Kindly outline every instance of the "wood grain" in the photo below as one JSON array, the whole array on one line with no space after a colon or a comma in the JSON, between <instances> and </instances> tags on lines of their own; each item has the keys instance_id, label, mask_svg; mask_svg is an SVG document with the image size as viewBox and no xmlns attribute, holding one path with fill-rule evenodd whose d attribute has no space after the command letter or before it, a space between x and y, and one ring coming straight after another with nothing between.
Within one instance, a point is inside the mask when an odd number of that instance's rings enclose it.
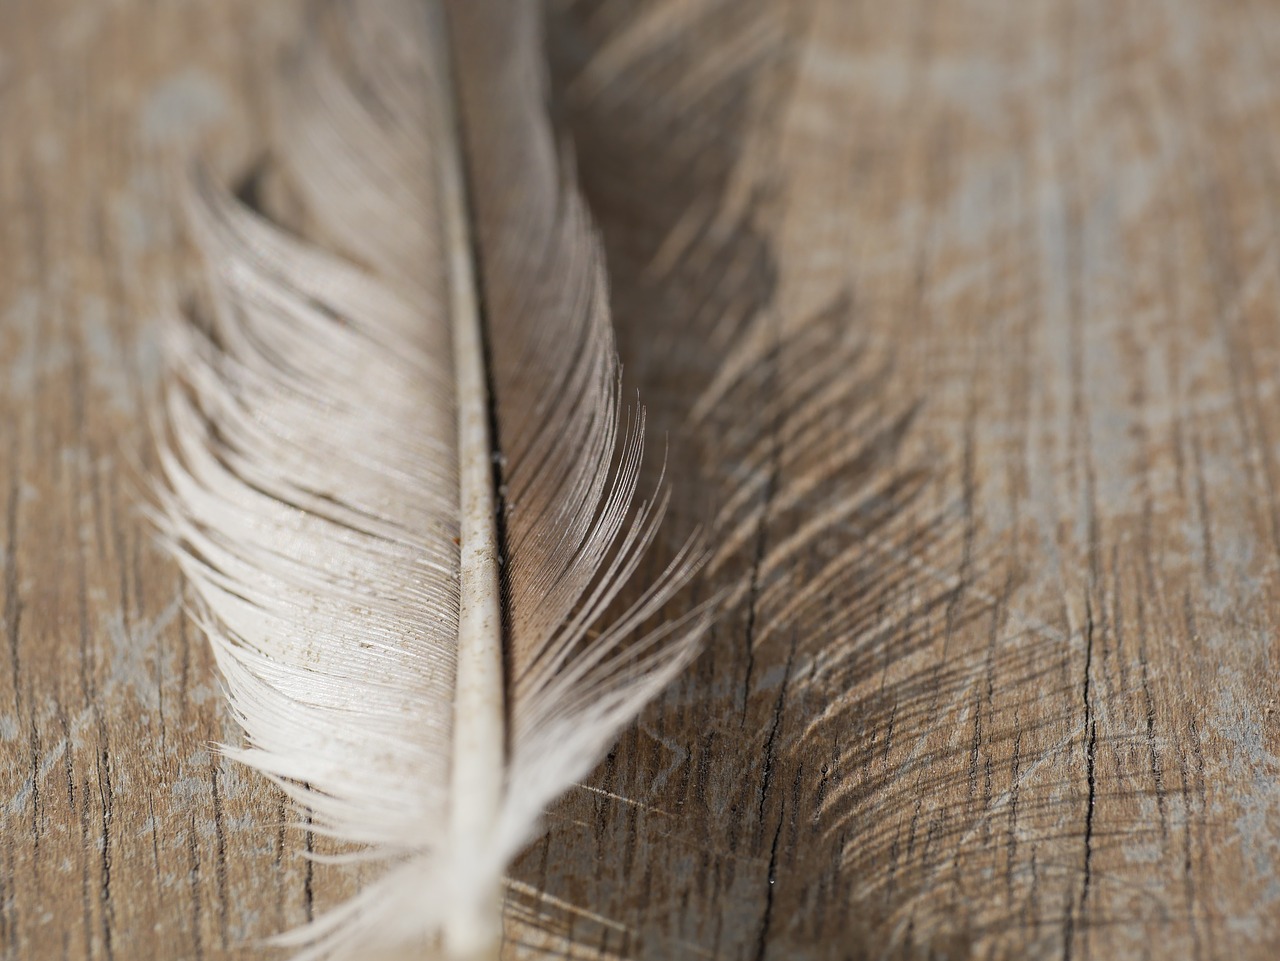
<instances>
[{"instance_id":1,"label":"wood grain","mask_svg":"<svg viewBox=\"0 0 1280 961\"><path fill-rule=\"evenodd\" d=\"M715 576L743 589L698 664L552 813L549 833L517 864L508 896L508 956L770 959L839 958L1270 959L1280 953L1280 767L1275 640L1279 611L1280 251L1280 10L1256 0L1061 0L874 3L869 0L581 0L552 4L549 34L560 113L607 244L623 361L670 445L677 525L707 517L736 462L755 473L740 515L741 546ZM229 177L258 162L280 47L305 32L294 0L10 0L0 32L0 867L0 944L4 958L215 958L268 956L253 944L350 891L353 878L303 859L313 842L269 788L220 759L211 745L234 737L205 645L180 614L181 584L151 543L135 491L150 457L143 407L158 375L153 320L180 301L193 269L167 200L167 165L197 148ZM700 427L687 414L726 363L743 370ZM817 441L796 414L796 397L820 389Z\"/></svg>"}]
</instances>

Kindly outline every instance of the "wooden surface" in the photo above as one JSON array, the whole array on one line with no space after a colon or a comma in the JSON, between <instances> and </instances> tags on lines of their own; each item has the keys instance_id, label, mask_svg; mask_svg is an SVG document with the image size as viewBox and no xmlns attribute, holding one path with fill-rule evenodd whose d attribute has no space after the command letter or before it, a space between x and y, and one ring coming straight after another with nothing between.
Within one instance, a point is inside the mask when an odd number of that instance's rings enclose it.
<instances>
[{"instance_id":1,"label":"wooden surface","mask_svg":"<svg viewBox=\"0 0 1280 961\"><path fill-rule=\"evenodd\" d=\"M1280 736L1276 711L1280 557L1280 8L1254 0L960 0L554 3L550 34L560 113L607 244L623 361L671 444L677 526L727 508L737 540L705 583L737 590L705 656L550 815L549 832L513 870L506 956L774 959L836 958L1271 959L1280 955ZM314 843L268 787L218 757L211 744L235 738L204 643L181 616L181 586L138 515L137 479L150 461L143 407L158 378L155 319L182 297L192 269L166 197L166 160L198 149L227 177L245 172L264 151L265 89L302 26L293 0L12 0L0 6L0 874L0 944L4 958L207 959L270 956L251 942L296 923L351 889L351 876L303 859ZM812 425L796 414L810 387L824 398ZM741 373L707 404L706 389L724 369ZM726 507L720 492L747 477L747 497Z\"/></svg>"}]
</instances>

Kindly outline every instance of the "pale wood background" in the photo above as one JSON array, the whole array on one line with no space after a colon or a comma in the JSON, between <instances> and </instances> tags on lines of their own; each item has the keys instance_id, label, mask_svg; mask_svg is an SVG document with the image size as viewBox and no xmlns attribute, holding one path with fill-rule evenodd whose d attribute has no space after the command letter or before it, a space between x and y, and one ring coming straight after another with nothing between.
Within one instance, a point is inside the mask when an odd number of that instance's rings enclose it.
<instances>
[{"instance_id":1,"label":"pale wood background","mask_svg":"<svg viewBox=\"0 0 1280 961\"><path fill-rule=\"evenodd\" d=\"M837 958L1270 959L1280 956L1280 743L1275 632L1280 614L1280 7L1260 0L756 1L588 0L553 5L551 47L564 119L609 250L623 359L675 450L686 410L736 341L681 341L723 315L767 320L776 336L821 325L856 343L825 447L788 461L789 432L776 430L747 565L730 573L752 588L696 667L626 735L596 774L552 812L549 833L514 870L508 956L772 959ZM197 149L229 177L258 161L280 49L305 30L295 0L3 0L0 21L0 940L4 958L199 959L269 956L251 944L339 898L353 879L301 857L312 844L272 790L218 758L211 743L234 738L205 645L183 620L176 572L152 547L134 488L150 457L143 407L158 378L155 320L181 297L193 269L166 196L167 161ZM802 379L802 363L777 362L740 398L739 418ZM830 454L827 489L791 504L787 476ZM786 539L814 517L834 519L798 558ZM582 65L599 56L629 82L598 90ZM707 495L695 484L676 491L675 515L699 516ZM722 216L690 241L702 206ZM855 461L831 453L843 442L866 447ZM722 449L689 436L704 460Z\"/></svg>"}]
</instances>

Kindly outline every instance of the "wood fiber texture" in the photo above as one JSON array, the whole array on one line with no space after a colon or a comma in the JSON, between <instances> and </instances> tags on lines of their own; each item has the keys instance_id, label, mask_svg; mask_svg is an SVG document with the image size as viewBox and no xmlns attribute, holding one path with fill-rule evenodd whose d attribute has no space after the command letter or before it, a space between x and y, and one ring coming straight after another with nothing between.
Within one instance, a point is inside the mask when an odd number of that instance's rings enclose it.
<instances>
[{"instance_id":1,"label":"wood fiber texture","mask_svg":"<svg viewBox=\"0 0 1280 961\"><path fill-rule=\"evenodd\" d=\"M547 28L557 115L606 243L622 360L667 454L676 526L707 517L743 432L764 437L741 550L717 576L744 589L695 667L626 734L595 774L551 811L548 834L517 863L508 893L508 957L691 959L1271 959L1280 954L1280 734L1276 712L1280 594L1280 8L1253 0L955 0L634 0L552 2ZM153 544L137 495L152 458L144 412L159 377L156 318L182 301L196 274L169 198L172 163L199 151L222 177L242 176L262 160L268 86L278 81L281 49L307 34L296 0L10 0L0 6L0 958L213 959L274 956L251 944L340 899L355 879L302 856L318 844L264 781L219 758L214 743L236 739L205 642L182 615L179 577ZM690 428L688 410L754 337L764 345L708 426ZM830 358L818 446L785 405Z\"/></svg>"}]
</instances>

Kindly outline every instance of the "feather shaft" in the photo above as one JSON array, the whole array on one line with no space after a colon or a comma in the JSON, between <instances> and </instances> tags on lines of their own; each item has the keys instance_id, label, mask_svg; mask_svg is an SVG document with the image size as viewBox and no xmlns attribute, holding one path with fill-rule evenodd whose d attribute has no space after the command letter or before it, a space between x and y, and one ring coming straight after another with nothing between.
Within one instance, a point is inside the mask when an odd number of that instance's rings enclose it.
<instances>
[{"instance_id":1,"label":"feather shaft","mask_svg":"<svg viewBox=\"0 0 1280 961\"><path fill-rule=\"evenodd\" d=\"M483 850L498 820L503 789L505 732L505 713L496 497L493 486L493 439L490 435L490 402L467 201L452 88L448 44L436 42L442 77L439 112L452 136L449 147L440 152L440 179L451 298L457 401L461 527L460 579L461 583L450 809L453 840L460 852ZM492 891L482 893L470 911L459 912L446 919L443 933L447 951L456 958L496 958L501 936L500 891L496 877Z\"/></svg>"}]
</instances>

